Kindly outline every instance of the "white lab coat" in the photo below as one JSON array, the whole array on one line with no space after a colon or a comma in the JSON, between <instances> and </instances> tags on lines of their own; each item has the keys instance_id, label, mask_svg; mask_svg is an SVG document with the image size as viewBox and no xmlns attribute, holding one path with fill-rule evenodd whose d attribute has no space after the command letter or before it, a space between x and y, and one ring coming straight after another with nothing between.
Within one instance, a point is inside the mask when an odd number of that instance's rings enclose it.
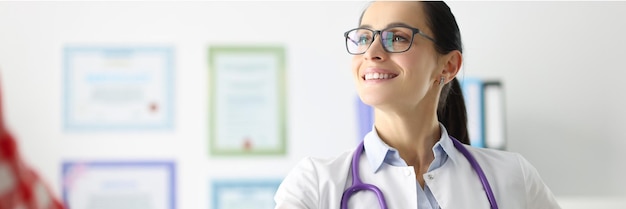
<instances>
[{"instance_id":1,"label":"white lab coat","mask_svg":"<svg viewBox=\"0 0 626 209\"><path fill-rule=\"evenodd\" d=\"M351 168L351 161L354 151L347 151L334 159L326 159L305 158L293 169L283 181L275 195L276 209L339 209L343 192L352 185ZM500 209L554 209L559 207L551 191L543 182L535 168L519 154L509 152L465 146L476 159L485 173L491 186ZM442 209L486 209L490 208L486 194L477 175L461 152L455 149L448 153L449 159L439 168L427 173L423 177L428 185L437 201ZM371 169L365 151L360 158L359 175L364 183L376 185L383 193L389 209L417 209L417 190L416 175L412 166L404 167L396 167L385 163L375 174ZM372 191L361 191L352 196L349 202L349 209L378 208L378 200Z\"/></svg>"}]
</instances>

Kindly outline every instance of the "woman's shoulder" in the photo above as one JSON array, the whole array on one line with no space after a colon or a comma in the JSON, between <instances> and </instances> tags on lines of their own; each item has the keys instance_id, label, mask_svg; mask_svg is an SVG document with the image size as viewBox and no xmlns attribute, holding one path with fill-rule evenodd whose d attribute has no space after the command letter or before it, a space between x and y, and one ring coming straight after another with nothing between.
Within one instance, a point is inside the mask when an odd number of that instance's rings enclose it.
<instances>
[{"instance_id":1,"label":"woman's shoulder","mask_svg":"<svg viewBox=\"0 0 626 209\"><path fill-rule=\"evenodd\" d=\"M352 150L346 150L338 155L331 157L315 157L309 156L305 157L299 161L297 165L294 169L298 169L315 170L315 172L331 171L335 172L344 168L349 168L348 164L350 164L354 151Z\"/></svg>"},{"instance_id":2,"label":"woman's shoulder","mask_svg":"<svg viewBox=\"0 0 626 209\"><path fill-rule=\"evenodd\" d=\"M490 148L481 148L469 146L465 146L482 167L486 168L486 172L495 172L501 175L506 173L506 174L512 176L510 177L516 176L521 179L524 178L523 174L530 170L534 170L534 167L520 154L516 152L501 150L494 149Z\"/></svg>"},{"instance_id":3,"label":"woman's shoulder","mask_svg":"<svg viewBox=\"0 0 626 209\"><path fill-rule=\"evenodd\" d=\"M466 148L474 155L477 160L482 161L486 161L489 163L519 163L520 159L525 158L521 154L514 152L508 151L489 148L482 148L465 145Z\"/></svg>"},{"instance_id":4,"label":"woman's shoulder","mask_svg":"<svg viewBox=\"0 0 626 209\"><path fill-rule=\"evenodd\" d=\"M345 151L334 157L328 157L324 158L318 157L305 157L299 161L295 167L291 170L283 180L275 195L275 200L277 204L277 208L319 208L320 200L325 198L326 195L332 192L336 193L342 191L348 175L353 151Z\"/></svg>"},{"instance_id":5,"label":"woman's shoulder","mask_svg":"<svg viewBox=\"0 0 626 209\"><path fill-rule=\"evenodd\" d=\"M485 171L488 172L502 176L507 176L507 179L512 180L520 180L527 183L532 183L537 181L541 182L541 178L535 167L522 155L516 152L507 151L488 148L481 148L466 146L471 153Z\"/></svg>"},{"instance_id":6,"label":"woman's shoulder","mask_svg":"<svg viewBox=\"0 0 626 209\"><path fill-rule=\"evenodd\" d=\"M495 186L501 191L508 191L507 195L500 197L500 199L514 197L513 192L519 191L524 191L524 198L528 208L560 208L557 203L552 192L543 181L539 173L533 165L524 157L519 153L507 151L485 148L467 147L485 171L494 177L489 180L495 180ZM523 190L516 189L519 188L512 185L518 185L523 187ZM514 191L510 188L515 188Z\"/></svg>"}]
</instances>

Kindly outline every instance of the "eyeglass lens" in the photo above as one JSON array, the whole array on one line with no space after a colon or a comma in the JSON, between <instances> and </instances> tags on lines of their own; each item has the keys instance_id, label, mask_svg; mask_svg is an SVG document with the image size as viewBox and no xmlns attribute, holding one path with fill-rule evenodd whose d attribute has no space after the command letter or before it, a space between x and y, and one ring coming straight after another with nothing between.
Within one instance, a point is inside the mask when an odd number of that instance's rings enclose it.
<instances>
[{"instance_id":1,"label":"eyeglass lens","mask_svg":"<svg viewBox=\"0 0 626 209\"><path fill-rule=\"evenodd\" d=\"M360 28L349 31L347 35L346 42L349 53L356 54L361 54L365 52L371 45L373 41L377 38L380 38L383 46L386 51L391 52L402 52L408 50L411 44L412 40L413 33L411 29L402 27L394 27L383 30L379 32L380 37L378 37L375 31L368 29L364 29Z\"/></svg>"}]
</instances>

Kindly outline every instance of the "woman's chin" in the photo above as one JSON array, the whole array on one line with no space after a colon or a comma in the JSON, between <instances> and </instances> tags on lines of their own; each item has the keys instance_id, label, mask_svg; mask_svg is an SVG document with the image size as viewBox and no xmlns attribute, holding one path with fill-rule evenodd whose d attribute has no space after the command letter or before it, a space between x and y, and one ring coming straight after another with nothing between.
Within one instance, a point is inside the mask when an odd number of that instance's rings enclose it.
<instances>
[{"instance_id":1,"label":"woman's chin","mask_svg":"<svg viewBox=\"0 0 626 209\"><path fill-rule=\"evenodd\" d=\"M386 104L387 104L392 100L388 97L383 96L367 95L361 95L360 98L363 103L373 107L380 106Z\"/></svg>"}]
</instances>

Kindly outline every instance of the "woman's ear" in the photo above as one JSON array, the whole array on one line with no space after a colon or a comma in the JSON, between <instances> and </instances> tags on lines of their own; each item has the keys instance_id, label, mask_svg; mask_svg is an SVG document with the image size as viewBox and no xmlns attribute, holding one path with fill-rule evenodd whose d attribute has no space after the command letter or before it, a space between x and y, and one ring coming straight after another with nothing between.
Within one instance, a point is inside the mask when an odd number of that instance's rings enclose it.
<instances>
[{"instance_id":1,"label":"woman's ear","mask_svg":"<svg viewBox=\"0 0 626 209\"><path fill-rule=\"evenodd\" d=\"M450 52L446 55L444 57L443 69L442 74L445 78L445 83L446 83L453 79L457 74L460 70L463 58L461 53L459 50L455 50Z\"/></svg>"}]
</instances>

